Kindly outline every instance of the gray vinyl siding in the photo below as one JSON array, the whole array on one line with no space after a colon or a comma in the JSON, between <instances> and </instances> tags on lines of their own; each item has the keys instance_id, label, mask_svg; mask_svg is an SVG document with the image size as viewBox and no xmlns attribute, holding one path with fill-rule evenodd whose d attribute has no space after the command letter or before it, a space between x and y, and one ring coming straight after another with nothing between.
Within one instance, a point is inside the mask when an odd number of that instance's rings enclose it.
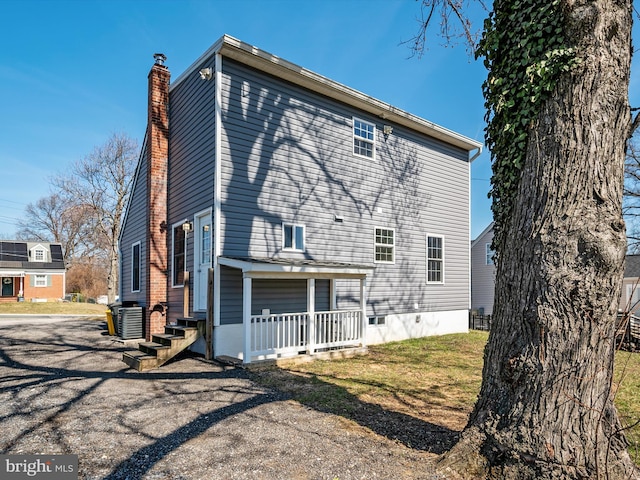
<instances>
[{"instance_id":1,"label":"gray vinyl siding","mask_svg":"<svg viewBox=\"0 0 640 480\"><path fill-rule=\"evenodd\" d=\"M243 286L242 271L238 269L234 269L224 266L220 266L220 323L223 325L235 324L242 323L243 307L242 295L243 291Z\"/></svg>"},{"instance_id":2,"label":"gray vinyl siding","mask_svg":"<svg viewBox=\"0 0 640 480\"><path fill-rule=\"evenodd\" d=\"M476 310L483 309L485 314L492 315L494 300L495 278L495 273L496 269L495 265L486 265L486 245L491 243L493 239L493 228L482 233L473 243L471 250L471 269L472 273L471 296L471 309Z\"/></svg>"},{"instance_id":3,"label":"gray vinyl siding","mask_svg":"<svg viewBox=\"0 0 640 480\"><path fill-rule=\"evenodd\" d=\"M170 126L168 196L168 222L170 226L185 220L193 222L195 214L213 206L214 198L215 122L215 81L203 81L196 70L192 75L182 81L170 90ZM167 291L171 316L182 315L183 289L170 287ZM187 248L186 267L190 274L190 305L193 306L194 251L193 246L194 234L190 233L187 239ZM172 268L173 254L172 238L170 230L168 249L169 268ZM201 68L214 67L213 57L203 61Z\"/></svg>"},{"instance_id":4,"label":"gray vinyl siding","mask_svg":"<svg viewBox=\"0 0 640 480\"><path fill-rule=\"evenodd\" d=\"M307 312L307 279L288 279L284 280L268 279L254 279L252 283L252 315L260 315L263 309L269 309L272 314L281 313ZM242 271L222 266L221 271L221 325L242 323ZM328 311L330 304L330 284L328 280L316 280L316 294L315 311Z\"/></svg>"},{"instance_id":5,"label":"gray vinyl siding","mask_svg":"<svg viewBox=\"0 0 640 480\"><path fill-rule=\"evenodd\" d=\"M225 59L223 71L222 188L222 255L234 257L275 257L374 265L374 227L395 228L395 264L377 264L367 283L368 313L379 315L419 310L438 311L465 309L469 308L469 168L467 152L392 123L393 133L385 138L381 131L388 122ZM443 236L445 244L444 285L426 284L426 234ZM353 116L376 125L376 160L353 156L352 121ZM306 229L304 253L282 251L281 226L283 222L304 225ZM358 292L338 290L339 299L358 298ZM357 282L349 282L350 290L358 289ZM335 214L345 219L342 223L334 222Z\"/></svg>"},{"instance_id":6,"label":"gray vinyl siding","mask_svg":"<svg viewBox=\"0 0 640 480\"><path fill-rule=\"evenodd\" d=\"M307 279L289 279L285 280L265 279L257 279L252 282L252 315L260 315L263 309L269 309L272 314L281 313L307 312ZM329 311L329 280L316 280L316 295L314 307L316 311Z\"/></svg>"},{"instance_id":7,"label":"gray vinyl siding","mask_svg":"<svg viewBox=\"0 0 640 480\"><path fill-rule=\"evenodd\" d=\"M140 162L128 206L126 220L122 227L122 233L119 246L121 255L120 301L136 301L142 306L146 306L147 253L146 231L147 221L147 183L146 179L147 163L146 149L143 149L140 158ZM132 245L140 241L140 256L141 260L140 277L140 290L136 292L131 292L132 264Z\"/></svg>"}]
</instances>

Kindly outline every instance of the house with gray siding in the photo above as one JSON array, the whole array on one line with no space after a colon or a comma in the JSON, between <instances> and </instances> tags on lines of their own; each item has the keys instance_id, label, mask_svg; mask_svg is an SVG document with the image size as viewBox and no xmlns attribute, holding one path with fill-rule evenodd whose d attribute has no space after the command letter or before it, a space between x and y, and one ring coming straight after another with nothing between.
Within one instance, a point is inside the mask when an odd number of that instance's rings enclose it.
<instances>
[{"instance_id":1,"label":"house with gray siding","mask_svg":"<svg viewBox=\"0 0 640 480\"><path fill-rule=\"evenodd\" d=\"M471 244L471 308L473 312L482 315L493 315L493 310L496 268L494 262L492 246L493 238L494 234L493 229L493 221L485 229Z\"/></svg>"},{"instance_id":2,"label":"house with gray siding","mask_svg":"<svg viewBox=\"0 0 640 480\"><path fill-rule=\"evenodd\" d=\"M229 36L223 36L173 82L160 53L149 74L149 111L147 132L121 234L121 299L144 307L146 339L185 316L207 322L206 335L191 348L218 357L231 357L247 362L424 336L466 331L470 296L470 166L483 144L404 111Z\"/></svg>"}]
</instances>

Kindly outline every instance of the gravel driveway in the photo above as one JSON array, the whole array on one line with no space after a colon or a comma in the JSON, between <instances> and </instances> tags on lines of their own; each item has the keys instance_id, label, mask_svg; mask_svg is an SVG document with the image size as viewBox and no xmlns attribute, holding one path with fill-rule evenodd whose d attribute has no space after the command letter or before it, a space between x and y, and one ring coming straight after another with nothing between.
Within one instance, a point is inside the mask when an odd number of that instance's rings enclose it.
<instances>
[{"instance_id":1,"label":"gravel driveway","mask_svg":"<svg viewBox=\"0 0 640 480\"><path fill-rule=\"evenodd\" d=\"M224 366L193 356L185 356L156 370L142 373L129 369L121 360L123 344L106 335L105 321L79 318L37 320L27 317L8 319L0 316L0 451L4 454L77 454L79 458L79 478L84 479L339 479L433 479L430 466L433 455L391 441L340 417L309 409L276 392L266 390L252 382L245 371Z\"/></svg>"}]
</instances>

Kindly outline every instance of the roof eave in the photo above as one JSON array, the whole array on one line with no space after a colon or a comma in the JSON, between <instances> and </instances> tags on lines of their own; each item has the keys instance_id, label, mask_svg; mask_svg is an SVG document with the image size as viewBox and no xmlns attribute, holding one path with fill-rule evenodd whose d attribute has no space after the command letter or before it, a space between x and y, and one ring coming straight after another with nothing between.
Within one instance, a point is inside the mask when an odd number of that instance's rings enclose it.
<instances>
[{"instance_id":1,"label":"roof eave","mask_svg":"<svg viewBox=\"0 0 640 480\"><path fill-rule=\"evenodd\" d=\"M195 71L210 56L217 53L269 74L273 75L305 88L379 117L384 120L398 124L440 140L469 152L476 150L482 151L482 143L450 130L367 95L258 48L228 35L224 35L202 55L182 74L177 78L172 87L179 84L181 80Z\"/></svg>"}]
</instances>

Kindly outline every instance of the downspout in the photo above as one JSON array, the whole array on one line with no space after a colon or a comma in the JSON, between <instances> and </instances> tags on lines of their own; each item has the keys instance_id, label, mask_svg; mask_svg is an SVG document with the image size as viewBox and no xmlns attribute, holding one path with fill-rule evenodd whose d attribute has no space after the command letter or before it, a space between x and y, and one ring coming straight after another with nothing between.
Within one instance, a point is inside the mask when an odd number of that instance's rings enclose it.
<instances>
[{"instance_id":1,"label":"downspout","mask_svg":"<svg viewBox=\"0 0 640 480\"><path fill-rule=\"evenodd\" d=\"M474 160L480 156L483 150L483 146L479 146L474 154L470 157L468 161L470 166L469 171L468 183L469 187L468 197L469 201L469 217L468 222L469 228L468 249L468 263L467 261L468 269L468 295L467 310L471 310L471 274L472 276L471 267L471 201L471 164Z\"/></svg>"},{"instance_id":2,"label":"downspout","mask_svg":"<svg viewBox=\"0 0 640 480\"><path fill-rule=\"evenodd\" d=\"M221 254L221 233L220 229L221 221L221 181L222 177L221 170L221 150L222 114L221 110L222 94L222 56L218 51L215 55L215 122L214 145L215 152L214 165L214 213L213 217L214 225L214 257L213 261L214 275L213 296L214 294L213 309L213 325L214 329L220 326L220 271L219 258ZM216 342L216 335L213 336L214 343ZM214 345L214 355L216 350Z\"/></svg>"}]
</instances>

